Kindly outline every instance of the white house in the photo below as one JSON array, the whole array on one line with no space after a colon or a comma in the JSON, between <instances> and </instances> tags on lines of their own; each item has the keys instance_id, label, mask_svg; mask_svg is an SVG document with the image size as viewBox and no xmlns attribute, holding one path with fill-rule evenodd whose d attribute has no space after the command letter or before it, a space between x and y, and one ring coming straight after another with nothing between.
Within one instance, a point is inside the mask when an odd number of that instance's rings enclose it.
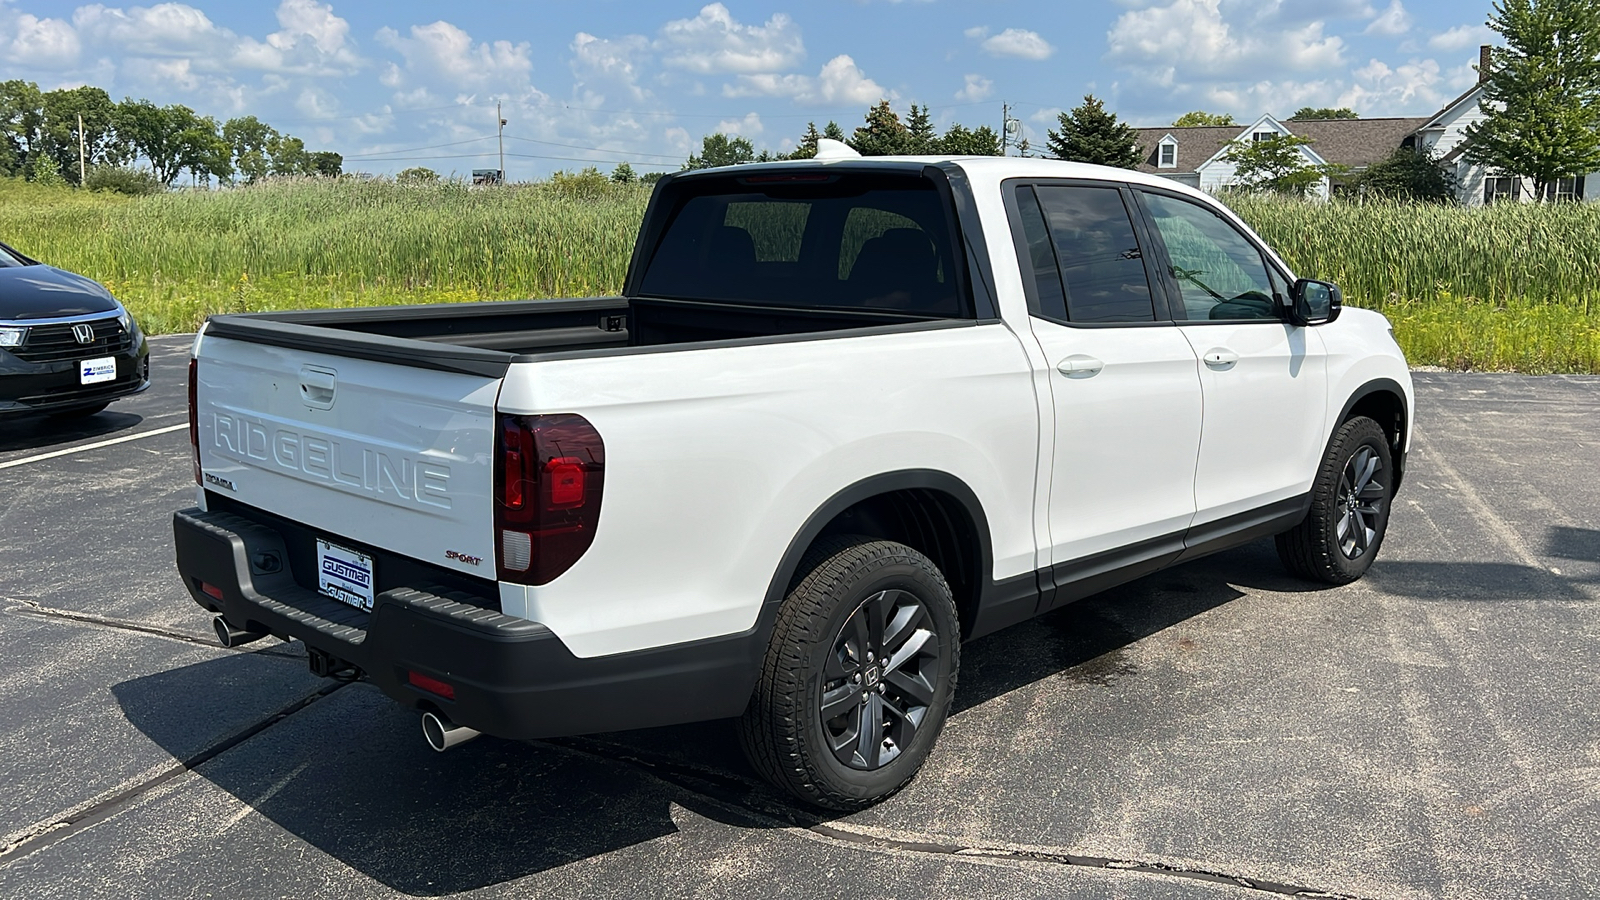
<instances>
[{"instance_id":1,"label":"white house","mask_svg":"<svg viewBox=\"0 0 1600 900\"><path fill-rule=\"evenodd\" d=\"M1266 114L1248 126L1138 128L1141 158L1139 170L1162 175L1210 192L1236 183L1236 165L1224 158L1231 144L1258 140L1275 135L1297 135L1313 142L1299 149L1307 166L1336 163L1357 174L1404 146L1431 149L1457 181L1459 201L1470 207L1490 202L1533 200L1535 188L1531 179L1510 177L1465 160L1466 127L1484 118L1482 81L1431 116L1372 119L1281 121ZM1558 199L1600 201L1600 173L1565 180L1552 187ZM1323 199L1340 187L1324 177L1309 193ZM1484 47L1480 71L1487 70L1488 47Z\"/></svg>"}]
</instances>

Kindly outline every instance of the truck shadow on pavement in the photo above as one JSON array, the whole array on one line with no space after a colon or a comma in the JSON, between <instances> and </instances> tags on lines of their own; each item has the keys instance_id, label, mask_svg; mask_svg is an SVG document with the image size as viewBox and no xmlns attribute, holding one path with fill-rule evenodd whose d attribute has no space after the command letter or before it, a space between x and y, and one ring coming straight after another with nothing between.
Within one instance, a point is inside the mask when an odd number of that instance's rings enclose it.
<instances>
[{"instance_id":1,"label":"truck shadow on pavement","mask_svg":"<svg viewBox=\"0 0 1600 900\"><path fill-rule=\"evenodd\" d=\"M145 420L140 415L107 410L91 416L73 419L52 418L47 416L28 416L5 420L0 432L0 452L17 451L48 450L74 442L87 439L108 436L131 430Z\"/></svg>"},{"instance_id":2,"label":"truck shadow on pavement","mask_svg":"<svg viewBox=\"0 0 1600 900\"><path fill-rule=\"evenodd\" d=\"M439 755L425 747L417 718L364 684L339 689L194 769L198 775L307 844L393 889L415 896L439 896L497 885L601 855L619 853L631 864L692 875L700 854L715 854L730 841L725 828L809 827L832 818L796 807L756 777L740 756L733 724L727 721L549 741L517 742L486 738ZM1283 574L1269 540L1154 575L965 645L954 716L1017 688L1052 677L1105 686L1137 672L1123 656L1130 644L1245 596L1239 587L1286 593L1320 590ZM193 746L193 730L207 693L234 683L235 656L225 657L124 682L112 688L126 715L140 731L175 755ZM1403 594L1453 590L1421 563L1386 562L1373 572L1385 589ZM1507 583L1532 580L1547 597L1551 588L1531 568L1515 579L1489 572L1504 597ZM189 804L226 804L197 781L180 796ZM1441 569L1463 569L1461 585L1485 579L1480 568L1438 564ZM1600 537L1588 532L1563 538L1579 551ZM226 836L198 833L192 839L217 847ZM275 867L275 860L234 861L235 865ZM262 827L258 819L247 818L237 828ZM262 845L243 837L241 847Z\"/></svg>"}]
</instances>

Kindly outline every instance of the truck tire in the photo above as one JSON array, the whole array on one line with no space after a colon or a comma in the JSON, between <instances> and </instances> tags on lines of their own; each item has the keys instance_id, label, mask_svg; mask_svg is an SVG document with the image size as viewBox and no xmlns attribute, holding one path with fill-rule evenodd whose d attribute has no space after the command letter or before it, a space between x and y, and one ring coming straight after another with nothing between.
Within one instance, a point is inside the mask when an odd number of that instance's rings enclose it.
<instances>
[{"instance_id":1,"label":"truck tire","mask_svg":"<svg viewBox=\"0 0 1600 900\"><path fill-rule=\"evenodd\" d=\"M865 807L902 789L921 768L945 721L956 683L961 638L952 593L941 573L927 557L906 545L858 536L825 538L802 559L799 578L782 603L755 692L740 724L741 743L752 765L772 783L804 801L831 810L849 811Z\"/></svg>"},{"instance_id":2,"label":"truck tire","mask_svg":"<svg viewBox=\"0 0 1600 900\"><path fill-rule=\"evenodd\" d=\"M1280 559L1293 575L1338 586L1352 582L1364 575L1379 552L1389 519L1394 470L1386 433L1373 419L1357 416L1346 421L1334 435L1313 483L1311 505L1305 517L1296 527L1275 537Z\"/></svg>"}]
</instances>

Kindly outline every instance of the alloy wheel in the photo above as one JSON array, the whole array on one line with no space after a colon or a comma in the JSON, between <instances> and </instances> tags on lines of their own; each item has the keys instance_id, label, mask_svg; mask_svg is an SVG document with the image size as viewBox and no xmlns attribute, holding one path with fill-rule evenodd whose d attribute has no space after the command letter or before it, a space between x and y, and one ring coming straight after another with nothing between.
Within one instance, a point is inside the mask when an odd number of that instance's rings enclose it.
<instances>
[{"instance_id":1,"label":"alloy wheel","mask_svg":"<svg viewBox=\"0 0 1600 900\"><path fill-rule=\"evenodd\" d=\"M825 738L836 759L849 768L871 771L888 765L909 747L928 712L944 663L931 616L921 600L905 590L883 590L866 598L845 621L830 650L824 668L819 711Z\"/></svg>"}]
</instances>

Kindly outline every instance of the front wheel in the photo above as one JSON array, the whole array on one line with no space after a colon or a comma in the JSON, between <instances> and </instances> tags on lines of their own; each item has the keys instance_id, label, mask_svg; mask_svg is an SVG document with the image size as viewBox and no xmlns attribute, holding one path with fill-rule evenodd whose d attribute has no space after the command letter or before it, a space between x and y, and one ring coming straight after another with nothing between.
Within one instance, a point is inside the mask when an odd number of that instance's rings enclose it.
<instances>
[{"instance_id":1,"label":"front wheel","mask_svg":"<svg viewBox=\"0 0 1600 900\"><path fill-rule=\"evenodd\" d=\"M1311 508L1298 526L1275 537L1279 557L1292 574L1308 579L1341 586L1359 579L1373 563L1385 535L1390 512L1394 471L1387 435L1373 419L1356 416L1343 424L1335 434L1313 484Z\"/></svg>"},{"instance_id":2,"label":"front wheel","mask_svg":"<svg viewBox=\"0 0 1600 900\"><path fill-rule=\"evenodd\" d=\"M951 592L941 573L927 557L906 545L860 537L829 538L808 552L800 570L805 573L782 603L755 694L740 723L741 744L753 766L769 781L807 802L833 810L857 810L896 792L916 775L942 728L955 687L959 652L959 627Z\"/></svg>"}]
</instances>

